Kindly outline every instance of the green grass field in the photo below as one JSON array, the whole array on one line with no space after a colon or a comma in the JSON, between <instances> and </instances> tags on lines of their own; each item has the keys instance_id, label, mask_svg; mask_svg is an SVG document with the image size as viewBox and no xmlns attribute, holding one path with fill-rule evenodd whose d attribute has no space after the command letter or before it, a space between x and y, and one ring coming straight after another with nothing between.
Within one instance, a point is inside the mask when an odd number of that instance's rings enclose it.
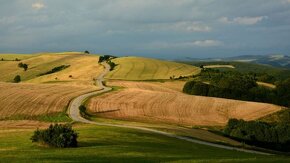
<instances>
[{"instance_id":1,"label":"green grass field","mask_svg":"<svg viewBox=\"0 0 290 163\"><path fill-rule=\"evenodd\" d=\"M243 161L248 162L289 162L290 158L281 156L267 156L251 154L241 152L226 150L190 143L180 140L130 129L126 129L109 127L102 127L90 125L79 125L75 128L79 134L79 147L77 148L59 149L46 147L31 143L29 139L33 132L31 129L23 130L24 129L19 130L15 129L11 130L0 130L0 152L1 162L239 162Z\"/></svg>"},{"instance_id":2,"label":"green grass field","mask_svg":"<svg viewBox=\"0 0 290 163\"><path fill-rule=\"evenodd\" d=\"M166 61L161 61L161 60L145 58L137 57L120 57L122 58L117 58L112 60L113 62L117 64L117 65L113 71L106 75L106 78L110 79L133 80L151 80L166 79L170 79L170 77L174 76L177 78L180 76L187 76L199 73L200 69L194 66L178 63Z\"/></svg>"}]
</instances>

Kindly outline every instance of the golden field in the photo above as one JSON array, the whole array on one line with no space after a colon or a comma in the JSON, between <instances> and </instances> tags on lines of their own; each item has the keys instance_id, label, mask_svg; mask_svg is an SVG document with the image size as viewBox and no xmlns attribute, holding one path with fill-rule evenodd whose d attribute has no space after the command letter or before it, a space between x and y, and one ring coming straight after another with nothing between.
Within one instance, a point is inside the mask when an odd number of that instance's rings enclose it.
<instances>
[{"instance_id":1,"label":"golden field","mask_svg":"<svg viewBox=\"0 0 290 163\"><path fill-rule=\"evenodd\" d=\"M125 89L95 97L88 101L87 105L90 112L99 116L120 119L129 119L147 121L156 121L184 125L195 126L193 125L214 126L225 125L230 118L234 118L248 120L253 120L278 111L282 108L275 105L262 103L233 100L209 97L196 96L188 95L181 93L182 86L183 86L182 82L151 83L145 82L114 81L109 83L111 85L116 85L125 87Z\"/></svg>"},{"instance_id":2,"label":"golden field","mask_svg":"<svg viewBox=\"0 0 290 163\"><path fill-rule=\"evenodd\" d=\"M26 83L22 84L20 83L16 84L8 83L0 83L0 119L5 119L21 117L31 117L41 115L47 115L62 112L64 112L70 101L72 99L78 96L91 91L96 90L96 87L88 86L75 86L55 84L30 84Z\"/></svg>"}]
</instances>

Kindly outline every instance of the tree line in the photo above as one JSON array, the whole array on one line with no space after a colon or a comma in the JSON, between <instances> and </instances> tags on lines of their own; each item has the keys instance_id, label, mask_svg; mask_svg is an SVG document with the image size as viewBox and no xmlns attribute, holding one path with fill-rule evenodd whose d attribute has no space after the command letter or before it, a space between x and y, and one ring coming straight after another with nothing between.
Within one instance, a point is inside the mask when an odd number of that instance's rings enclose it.
<instances>
[{"instance_id":1,"label":"tree line","mask_svg":"<svg viewBox=\"0 0 290 163\"><path fill-rule=\"evenodd\" d=\"M224 134L239 141L245 142L247 144L258 146L265 148L268 148L281 151L289 152L290 150L290 125L286 123L281 123L273 124L257 121L248 121L234 119L230 119L227 125L224 130Z\"/></svg>"},{"instance_id":2,"label":"tree line","mask_svg":"<svg viewBox=\"0 0 290 163\"><path fill-rule=\"evenodd\" d=\"M276 104L288 107L290 106L290 78L276 83L276 88L272 89L257 85L257 80L253 75L249 74L241 74L243 73L228 71L230 72L221 72L217 70L212 70L206 69L201 72L199 80L188 81L184 86L183 91L188 94L205 96L218 97L232 99L250 101L263 102Z\"/></svg>"}]
</instances>

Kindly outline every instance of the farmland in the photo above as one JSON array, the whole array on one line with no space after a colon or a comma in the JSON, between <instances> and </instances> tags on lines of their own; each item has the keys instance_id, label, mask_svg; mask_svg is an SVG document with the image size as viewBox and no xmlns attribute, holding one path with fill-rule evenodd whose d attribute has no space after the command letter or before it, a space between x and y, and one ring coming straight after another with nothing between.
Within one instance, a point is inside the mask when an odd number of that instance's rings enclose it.
<instances>
[{"instance_id":1,"label":"farmland","mask_svg":"<svg viewBox=\"0 0 290 163\"><path fill-rule=\"evenodd\" d=\"M86 55L82 53L78 52L70 52L66 53L43 53L31 56L28 58L21 58L24 60L18 61L2 61L0 65L0 81L9 82L13 81L13 78L17 75L21 75L21 80L30 83L47 83L51 82L79 84L90 85L94 84L93 79L95 77L103 70L103 67L98 64L98 56L94 55ZM71 65L66 69L52 74L41 76L39 75L49 71L56 67L62 65ZM29 65L27 72L17 66L21 62ZM20 57L24 55L20 55L19 59Z\"/></svg>"},{"instance_id":2,"label":"farmland","mask_svg":"<svg viewBox=\"0 0 290 163\"><path fill-rule=\"evenodd\" d=\"M200 69L196 67L184 64L166 61L157 60L155 59L136 57L120 57L122 58L117 58L112 60L113 62L117 64L116 68L111 72L106 75L107 80L108 79L112 79L133 80L149 80L166 79L170 79L170 77L174 77L178 78L180 76L187 76L200 73Z\"/></svg>"},{"instance_id":3,"label":"farmland","mask_svg":"<svg viewBox=\"0 0 290 163\"><path fill-rule=\"evenodd\" d=\"M1 102L0 111L0 119L4 120L7 119L28 119L34 116L47 115L64 112L71 99L82 94L95 90L97 88L90 86L70 86L55 84L30 84L26 83L22 84L4 83L0 83L0 104Z\"/></svg>"},{"instance_id":4,"label":"farmland","mask_svg":"<svg viewBox=\"0 0 290 163\"><path fill-rule=\"evenodd\" d=\"M186 95L177 91L181 84L182 83L173 83L170 89L170 83L160 83L135 82L115 81L108 84L125 87L125 89L112 93L92 98L87 104L90 112L97 115L111 118L135 120L150 121L162 122L193 126L196 125L201 125L212 126L225 125L230 118L234 118L248 120L254 120L269 114L279 111L281 107L269 104L250 102L224 99L218 98L195 96Z\"/></svg>"}]
</instances>

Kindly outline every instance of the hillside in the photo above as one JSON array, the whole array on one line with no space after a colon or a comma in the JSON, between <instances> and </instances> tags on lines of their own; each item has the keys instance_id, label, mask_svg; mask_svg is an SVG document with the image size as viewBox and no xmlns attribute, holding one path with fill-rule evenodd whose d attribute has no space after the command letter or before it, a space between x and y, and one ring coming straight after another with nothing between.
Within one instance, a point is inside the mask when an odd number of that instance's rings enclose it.
<instances>
[{"instance_id":1,"label":"hillside","mask_svg":"<svg viewBox=\"0 0 290 163\"><path fill-rule=\"evenodd\" d=\"M16 75L20 75L23 82L36 83L59 82L70 82L78 84L82 83L87 84L93 84L93 78L97 76L104 68L98 64L98 56L94 55L86 55L82 53L78 52L67 52L65 53L44 53L33 55L29 55L29 57L23 55L19 55L19 58L21 58L21 61L0 61L0 81L7 82L12 82ZM54 73L46 75L40 76L40 74L46 73L50 71L54 68L63 65L69 65L69 67L61 71ZM28 64L28 70L24 71L23 69L18 67L18 65L20 62ZM3 57L8 58L13 58L17 55L2 55Z\"/></svg>"},{"instance_id":2,"label":"hillside","mask_svg":"<svg viewBox=\"0 0 290 163\"><path fill-rule=\"evenodd\" d=\"M283 80L290 77L290 71L289 69L281 68L274 67L269 65L265 65L253 63L244 62L228 61L191 61L189 62L182 62L184 63L196 66L206 65L207 67L210 66L209 68L216 68L225 71L225 70L230 71L237 71L243 73L248 73L252 72L257 73L264 74L266 73L273 76L277 79L279 80Z\"/></svg>"},{"instance_id":3,"label":"hillside","mask_svg":"<svg viewBox=\"0 0 290 163\"><path fill-rule=\"evenodd\" d=\"M165 79L169 79L174 76L174 77L178 78L180 76L187 76L199 73L200 69L196 67L184 64L166 61L163 61L155 59L136 57L120 57L122 58L117 58L112 60L113 62L117 64L117 65L113 71L106 75L107 80L108 79L112 79L131 80L150 80Z\"/></svg>"},{"instance_id":4,"label":"hillside","mask_svg":"<svg viewBox=\"0 0 290 163\"><path fill-rule=\"evenodd\" d=\"M201 125L212 126L225 125L230 118L235 118L249 120L254 120L269 114L279 111L281 107L269 104L224 99L218 98L195 96L187 95L180 92L184 83L179 82L158 83L115 81L108 84L121 86L126 88L119 91L95 97L89 100L88 107L90 112L97 115L111 118L148 121L152 122L153 121L170 123L193 126L196 125Z\"/></svg>"},{"instance_id":5,"label":"hillside","mask_svg":"<svg viewBox=\"0 0 290 163\"><path fill-rule=\"evenodd\" d=\"M91 91L97 89L93 87L75 86L71 86L51 84L26 84L17 83L19 84L9 83L0 83L0 120L11 119L29 119L35 116L44 115L49 115L64 112L69 103L71 99L75 97Z\"/></svg>"}]
</instances>

